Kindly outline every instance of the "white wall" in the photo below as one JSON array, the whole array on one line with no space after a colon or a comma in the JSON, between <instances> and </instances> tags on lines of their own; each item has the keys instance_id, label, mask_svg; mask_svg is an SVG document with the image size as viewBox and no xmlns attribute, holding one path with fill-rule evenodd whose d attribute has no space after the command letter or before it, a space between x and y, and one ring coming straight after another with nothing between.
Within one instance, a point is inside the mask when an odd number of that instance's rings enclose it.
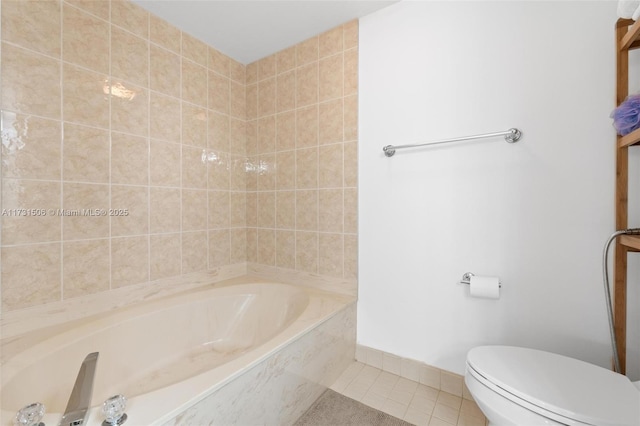
<instances>
[{"instance_id":1,"label":"white wall","mask_svg":"<svg viewBox=\"0 0 640 426\"><path fill-rule=\"evenodd\" d=\"M466 351L480 344L512 344L550 350L608 367L611 355L601 275L601 254L604 243L614 229L614 133L609 115L614 106L614 46L615 2L401 2L360 20L359 277L358 343L463 374ZM502 130L518 126L525 135L516 145L498 139L402 151L387 159L380 149L385 145L427 141ZM498 301L469 298L469 287L457 283L465 271L502 277L502 295Z\"/></svg>"}]
</instances>

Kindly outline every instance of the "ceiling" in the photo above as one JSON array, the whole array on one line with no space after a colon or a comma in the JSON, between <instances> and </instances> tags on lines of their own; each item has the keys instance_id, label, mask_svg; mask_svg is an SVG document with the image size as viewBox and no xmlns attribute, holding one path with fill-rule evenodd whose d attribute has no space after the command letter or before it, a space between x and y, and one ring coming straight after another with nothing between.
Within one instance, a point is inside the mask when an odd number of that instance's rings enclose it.
<instances>
[{"instance_id":1,"label":"ceiling","mask_svg":"<svg viewBox=\"0 0 640 426\"><path fill-rule=\"evenodd\" d=\"M251 1L239 0L132 0L137 4L189 34L201 40L243 64L250 63L344 23L380 9L398 1L366 0L345 1L331 0L255 0Z\"/></svg>"}]
</instances>

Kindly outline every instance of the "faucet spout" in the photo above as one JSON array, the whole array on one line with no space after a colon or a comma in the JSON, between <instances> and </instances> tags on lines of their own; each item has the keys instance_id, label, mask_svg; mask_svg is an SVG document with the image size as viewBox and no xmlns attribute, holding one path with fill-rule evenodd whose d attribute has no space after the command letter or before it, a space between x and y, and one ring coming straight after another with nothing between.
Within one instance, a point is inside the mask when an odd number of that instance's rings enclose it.
<instances>
[{"instance_id":1,"label":"faucet spout","mask_svg":"<svg viewBox=\"0 0 640 426\"><path fill-rule=\"evenodd\" d=\"M78 374L64 414L60 422L59 426L80 426L85 424L91 403L93 388L94 377L99 353L95 352L86 356L81 366Z\"/></svg>"}]
</instances>

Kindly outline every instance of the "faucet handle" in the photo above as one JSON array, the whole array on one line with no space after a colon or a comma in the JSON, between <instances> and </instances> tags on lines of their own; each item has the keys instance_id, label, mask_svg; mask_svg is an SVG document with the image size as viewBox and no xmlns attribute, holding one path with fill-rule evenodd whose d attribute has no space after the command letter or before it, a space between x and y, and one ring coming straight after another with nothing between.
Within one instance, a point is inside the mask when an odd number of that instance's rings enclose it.
<instances>
[{"instance_id":1,"label":"faucet handle","mask_svg":"<svg viewBox=\"0 0 640 426\"><path fill-rule=\"evenodd\" d=\"M105 416L105 421L101 424L104 426L114 426L123 424L127 420L127 416L125 412L126 404L126 398L122 395L116 395L109 398L104 402L102 410Z\"/></svg>"},{"instance_id":2,"label":"faucet handle","mask_svg":"<svg viewBox=\"0 0 640 426\"><path fill-rule=\"evenodd\" d=\"M17 426L44 426L44 423L41 422L45 412L45 406L41 403L37 402L26 406L19 410L14 420L14 424Z\"/></svg>"}]
</instances>

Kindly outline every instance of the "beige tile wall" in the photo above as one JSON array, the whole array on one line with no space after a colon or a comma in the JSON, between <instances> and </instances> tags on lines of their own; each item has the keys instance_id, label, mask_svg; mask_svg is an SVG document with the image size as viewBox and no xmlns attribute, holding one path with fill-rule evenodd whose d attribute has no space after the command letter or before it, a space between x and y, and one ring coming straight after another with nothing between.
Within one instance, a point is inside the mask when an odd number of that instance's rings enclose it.
<instances>
[{"instance_id":1,"label":"beige tile wall","mask_svg":"<svg viewBox=\"0 0 640 426\"><path fill-rule=\"evenodd\" d=\"M2 310L9 311L246 261L246 237L244 215L245 177L241 171L245 161L245 67L127 1L15 1L2 1L2 210ZM128 216L61 216L47 211L51 209L127 209ZM216 161L202 162L203 149L215 155ZM32 216L12 209L35 209Z\"/></svg>"},{"instance_id":2,"label":"beige tile wall","mask_svg":"<svg viewBox=\"0 0 640 426\"><path fill-rule=\"evenodd\" d=\"M247 66L247 152L250 168L247 184L247 255L249 262L341 279L356 280L357 267L357 93L358 23L353 21L253 63Z\"/></svg>"},{"instance_id":3,"label":"beige tile wall","mask_svg":"<svg viewBox=\"0 0 640 426\"><path fill-rule=\"evenodd\" d=\"M357 225L357 22L347 24L246 67L126 0L3 1L1 5L2 211L0 272L1 310L5 312L246 262L250 262L336 278L356 279ZM60 215L78 209L106 211L108 215L78 216ZM126 216L116 215L124 208Z\"/></svg>"}]
</instances>

